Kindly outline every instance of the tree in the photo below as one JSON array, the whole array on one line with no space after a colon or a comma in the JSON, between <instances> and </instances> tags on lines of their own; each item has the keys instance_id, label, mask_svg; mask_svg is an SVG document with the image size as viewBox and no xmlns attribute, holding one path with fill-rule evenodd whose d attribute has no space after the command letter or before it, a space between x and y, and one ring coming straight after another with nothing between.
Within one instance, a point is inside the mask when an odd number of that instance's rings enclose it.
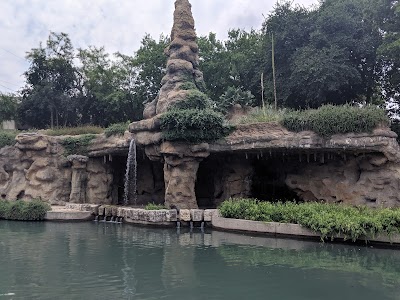
<instances>
[{"instance_id":1,"label":"tree","mask_svg":"<svg viewBox=\"0 0 400 300\"><path fill-rule=\"evenodd\" d=\"M381 10L385 8L384 0L323 0L317 9L308 10L300 6L293 7L290 2L279 3L263 25L263 32L267 37L273 33L276 40L276 63L279 101L281 105L298 108L315 107L325 103L342 104L348 102L375 103L379 100L381 91L380 82L382 66L377 57L377 50L382 42L379 16L382 15ZM266 74L270 74L269 64L266 64ZM267 54L270 48L267 41L265 48Z\"/></svg>"},{"instance_id":2,"label":"tree","mask_svg":"<svg viewBox=\"0 0 400 300\"><path fill-rule=\"evenodd\" d=\"M71 125L76 123L76 106L74 100L76 93L76 70L73 64L74 55L72 44L67 34L51 32L48 38L45 49L40 43L39 48L35 48L28 52L26 57L30 63L30 67L25 73L26 85L22 92L21 104L18 110L19 119L24 123L40 128L50 126Z\"/></svg>"},{"instance_id":3,"label":"tree","mask_svg":"<svg viewBox=\"0 0 400 300\"><path fill-rule=\"evenodd\" d=\"M6 94L0 93L0 122L8 120L13 120L16 118L18 103L18 96L13 94Z\"/></svg>"},{"instance_id":4,"label":"tree","mask_svg":"<svg viewBox=\"0 0 400 300\"><path fill-rule=\"evenodd\" d=\"M399 116L400 102L400 1L392 1L388 0L386 7L387 8L383 15L382 28L384 32L383 44L378 49L379 58L383 61L382 84L385 98L390 105L389 107L391 115Z\"/></svg>"}]
</instances>

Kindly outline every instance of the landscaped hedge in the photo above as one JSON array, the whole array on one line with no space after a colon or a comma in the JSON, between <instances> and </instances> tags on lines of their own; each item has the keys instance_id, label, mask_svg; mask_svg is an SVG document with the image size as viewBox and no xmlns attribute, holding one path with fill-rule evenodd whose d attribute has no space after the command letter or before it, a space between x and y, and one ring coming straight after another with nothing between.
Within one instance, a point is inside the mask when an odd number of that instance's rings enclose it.
<instances>
[{"instance_id":1,"label":"landscaped hedge","mask_svg":"<svg viewBox=\"0 0 400 300\"><path fill-rule=\"evenodd\" d=\"M14 220L27 221L39 221L44 219L47 212L51 209L50 205L40 200L34 200L27 202L20 200L14 201L10 201L0 200L0 219Z\"/></svg>"},{"instance_id":2,"label":"landscaped hedge","mask_svg":"<svg viewBox=\"0 0 400 300\"><path fill-rule=\"evenodd\" d=\"M244 219L248 220L270 222L290 223L299 224L308 228L321 234L322 240L340 234L354 241L363 237L370 238L379 233L391 234L400 232L400 209L389 209L391 208L377 209L369 208L364 206L358 207L334 204L318 203L307 203L297 204L293 202L279 203L262 202L254 199L231 199L222 203L219 208L222 216L228 218Z\"/></svg>"},{"instance_id":3,"label":"landscaped hedge","mask_svg":"<svg viewBox=\"0 0 400 300\"><path fill-rule=\"evenodd\" d=\"M284 114L281 124L289 130L291 131L298 132L306 130L310 130L316 132L319 136L328 137L334 134L372 132L376 127L382 124L388 126L390 122L384 110L373 106L361 107L356 107L348 105L338 106L326 105L317 109L313 109L301 111L289 111Z\"/></svg>"}]
</instances>

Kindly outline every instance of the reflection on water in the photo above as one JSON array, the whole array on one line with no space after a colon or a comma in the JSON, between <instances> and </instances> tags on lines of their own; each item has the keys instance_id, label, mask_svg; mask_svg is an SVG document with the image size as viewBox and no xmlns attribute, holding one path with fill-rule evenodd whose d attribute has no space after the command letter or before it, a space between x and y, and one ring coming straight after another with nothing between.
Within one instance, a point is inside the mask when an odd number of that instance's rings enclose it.
<instances>
[{"instance_id":1,"label":"reflection on water","mask_svg":"<svg viewBox=\"0 0 400 300\"><path fill-rule=\"evenodd\" d=\"M203 234L196 230L192 233L170 229L149 229L124 225L101 223L63 224L51 223L27 223L0 221L0 299L178 299L327 299L400 299L400 250L389 250L339 245L332 245L310 242L245 236L237 234L212 231Z\"/></svg>"}]
</instances>

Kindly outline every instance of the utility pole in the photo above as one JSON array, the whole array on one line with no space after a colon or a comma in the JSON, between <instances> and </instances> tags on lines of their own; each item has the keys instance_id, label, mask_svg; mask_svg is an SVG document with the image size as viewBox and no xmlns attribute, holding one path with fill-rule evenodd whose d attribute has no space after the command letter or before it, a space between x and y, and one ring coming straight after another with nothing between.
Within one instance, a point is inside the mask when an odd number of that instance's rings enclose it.
<instances>
[{"instance_id":1,"label":"utility pole","mask_svg":"<svg viewBox=\"0 0 400 300\"><path fill-rule=\"evenodd\" d=\"M272 40L272 66L273 76L274 94L275 106L275 110L277 110L277 97L276 84L276 80L275 63L275 52L274 39L274 35L272 32L271 36Z\"/></svg>"}]
</instances>

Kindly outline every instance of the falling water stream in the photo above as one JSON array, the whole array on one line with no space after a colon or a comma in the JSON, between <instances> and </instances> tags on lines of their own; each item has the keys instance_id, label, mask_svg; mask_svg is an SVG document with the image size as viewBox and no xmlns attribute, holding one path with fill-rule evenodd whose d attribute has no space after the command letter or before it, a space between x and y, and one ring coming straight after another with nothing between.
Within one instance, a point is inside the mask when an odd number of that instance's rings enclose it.
<instances>
[{"instance_id":1,"label":"falling water stream","mask_svg":"<svg viewBox=\"0 0 400 300\"><path fill-rule=\"evenodd\" d=\"M137 162L136 143L134 139L132 138L129 149L126 168L124 188L124 205L126 206L130 204L136 204L137 200L137 196L136 192L137 188Z\"/></svg>"}]
</instances>

